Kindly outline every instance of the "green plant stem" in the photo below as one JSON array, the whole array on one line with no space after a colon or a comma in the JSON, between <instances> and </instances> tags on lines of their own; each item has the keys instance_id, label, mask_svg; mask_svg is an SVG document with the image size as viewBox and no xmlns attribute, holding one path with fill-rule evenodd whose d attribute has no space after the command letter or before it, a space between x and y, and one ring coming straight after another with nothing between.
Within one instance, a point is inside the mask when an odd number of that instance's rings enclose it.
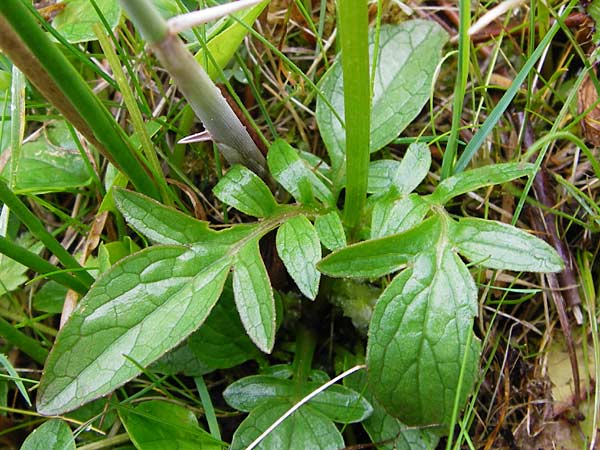
<instances>
[{"instance_id":1,"label":"green plant stem","mask_svg":"<svg viewBox=\"0 0 600 450\"><path fill-rule=\"evenodd\" d=\"M0 335L5 339L28 355L38 363L43 365L49 352L41 346L36 340L19 331L8 322L2 318L0 318Z\"/></svg>"},{"instance_id":2,"label":"green plant stem","mask_svg":"<svg viewBox=\"0 0 600 450\"><path fill-rule=\"evenodd\" d=\"M0 48L37 88L82 134L89 142L122 171L126 174L139 191L158 199L158 191L154 182L147 172L142 162L138 160L123 131L80 75L57 47L40 28L36 20L23 2L15 0L0 2Z\"/></svg>"},{"instance_id":3,"label":"green plant stem","mask_svg":"<svg viewBox=\"0 0 600 450\"><path fill-rule=\"evenodd\" d=\"M84 271L80 271L82 267L71 254L67 252L64 248L45 228L41 222L20 200L8 187L1 179L0 181L0 201L9 207L12 213L14 213L36 238L40 240L45 245L48 250L54 254L65 268L70 269L79 269L74 275L81 287L84 286L83 294L94 281L93 277ZM52 271L58 270L56 267L48 263L48 265L52 267Z\"/></svg>"},{"instance_id":4,"label":"green plant stem","mask_svg":"<svg viewBox=\"0 0 600 450\"><path fill-rule=\"evenodd\" d=\"M57 267L51 264L44 259L20 246L15 244L7 238L0 236L0 252L10 258L41 274L43 274L63 285L74 290L83 295L87 292L88 286L84 284L78 279L62 271Z\"/></svg>"},{"instance_id":5,"label":"green plant stem","mask_svg":"<svg viewBox=\"0 0 600 450\"><path fill-rule=\"evenodd\" d=\"M496 106L466 147L455 167L453 173L458 173L464 170L498 122L521 87L527 76L561 27L560 22L567 17L577 2L572 0L565 9L562 14L552 26L515 78L512 84L502 97Z\"/></svg>"},{"instance_id":6,"label":"green plant stem","mask_svg":"<svg viewBox=\"0 0 600 450\"><path fill-rule=\"evenodd\" d=\"M368 173L368 168L370 157L370 125L371 107L368 40L368 6L366 0L339 0L339 23L341 42L341 53L344 84L344 99L346 146L346 195L344 209L344 217L346 225L352 230L356 227L360 219L366 196Z\"/></svg>"},{"instance_id":7,"label":"green plant stem","mask_svg":"<svg viewBox=\"0 0 600 450\"><path fill-rule=\"evenodd\" d=\"M301 323L298 327L296 337L296 349L293 363L294 373L294 379L298 385L301 385L307 381L312 365L313 356L316 345L316 338L313 332L303 325Z\"/></svg>"},{"instance_id":8,"label":"green plant stem","mask_svg":"<svg viewBox=\"0 0 600 450\"><path fill-rule=\"evenodd\" d=\"M452 174L452 169L457 152L459 132L461 126L461 122L465 92L468 79L469 69L470 47L470 39L468 33L470 27L471 19L470 0L459 0L459 32L458 55L458 73L455 86L452 119L452 127L448 142L443 157L441 172L441 180L443 180Z\"/></svg>"},{"instance_id":9,"label":"green plant stem","mask_svg":"<svg viewBox=\"0 0 600 450\"><path fill-rule=\"evenodd\" d=\"M178 36L167 32L167 26L156 10L154 4L147 0L120 0L123 6L136 26L149 41L156 56L169 73L210 135L211 139L217 144L221 153L230 164L238 163L244 165L266 180L270 180L266 165L266 160L248 133L246 129L229 105L218 88L195 59Z\"/></svg>"}]
</instances>

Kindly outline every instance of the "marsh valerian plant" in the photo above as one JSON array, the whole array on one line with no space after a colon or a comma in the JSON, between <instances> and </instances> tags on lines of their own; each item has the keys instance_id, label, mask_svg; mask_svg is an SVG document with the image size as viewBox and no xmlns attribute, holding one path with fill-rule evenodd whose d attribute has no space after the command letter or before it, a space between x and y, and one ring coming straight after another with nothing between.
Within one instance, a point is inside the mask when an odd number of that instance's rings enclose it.
<instances>
[{"instance_id":1,"label":"marsh valerian plant","mask_svg":"<svg viewBox=\"0 0 600 450\"><path fill-rule=\"evenodd\" d=\"M447 35L437 24L417 19L398 25L385 25L367 34L366 6L350 11L346 2L340 2L342 53L318 84L316 116L329 161L304 153L278 138L269 147L266 162L237 119L228 109L214 85L156 14L149 23L147 13L138 9L144 2L122 1L125 8L150 39L162 63L169 69L207 128L232 164L212 192L225 205L257 220L216 229L158 201L156 187L135 191L112 187L114 206L130 226L154 244L119 261L99 276L59 334L47 360L37 396L37 410L44 415L61 415L116 390L152 364L189 351L204 363L194 374L231 366L274 350L282 302L273 288L260 249L261 239L274 231L277 253L304 300L309 302L328 294L320 288L323 278L355 278L357 284L382 288L369 320L365 375L325 391L300 410L293 421L284 422L263 443L263 448L280 448L278 443L292 441L291 448L342 448L344 440L334 423L362 422L374 441L412 437L428 448L453 424L478 375L480 344L473 332L473 320L477 313L477 288L467 264L494 269L541 272L561 271L562 260L548 244L517 228L490 220L456 216L444 208L453 198L478 189L533 175L534 166L527 163L508 163L472 169L444 178L430 194L417 190L432 168L429 146L416 141L408 146L401 160L369 158L397 138L427 103ZM237 429L231 448L245 448L295 402L330 378L326 373L311 369L313 346L309 334L298 339L294 365L272 366L259 375L242 378L227 387L223 397L233 408L250 413ZM144 416L170 421L182 412L148 402L134 409L120 408L121 418L135 443L144 441ZM208 448L221 448L221 442L201 430L193 420L177 439L201 441ZM174 59L184 60L212 95L206 97ZM270 176L278 183L277 198L269 185ZM152 186L145 177L139 177L137 186ZM428 427L428 431L406 430L405 426ZM278 201L284 191L294 202ZM346 198L343 213L338 207L341 198ZM370 52L373 70L365 63Z\"/></svg>"}]
</instances>

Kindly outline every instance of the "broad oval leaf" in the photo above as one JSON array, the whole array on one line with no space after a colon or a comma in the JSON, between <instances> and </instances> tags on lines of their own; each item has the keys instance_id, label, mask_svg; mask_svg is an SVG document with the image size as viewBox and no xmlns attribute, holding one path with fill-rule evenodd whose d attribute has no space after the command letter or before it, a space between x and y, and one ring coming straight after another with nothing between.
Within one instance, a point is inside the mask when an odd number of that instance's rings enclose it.
<instances>
[{"instance_id":1,"label":"broad oval leaf","mask_svg":"<svg viewBox=\"0 0 600 450\"><path fill-rule=\"evenodd\" d=\"M314 226L317 232L317 234L323 246L330 250L336 250L345 247L347 244L346 237L342 221L339 215L336 211L332 211L324 215L317 216L315 220Z\"/></svg>"},{"instance_id":2,"label":"broad oval leaf","mask_svg":"<svg viewBox=\"0 0 600 450\"><path fill-rule=\"evenodd\" d=\"M307 405L303 405L300 409L281 423L255 448L259 450L288 449L305 449L338 450L344 447L344 441L341 434L335 425L325 416ZM286 412L295 403L282 399L272 399L262 404L252 411L240 425L234 435L230 450L244 450L270 426Z\"/></svg>"},{"instance_id":3,"label":"broad oval leaf","mask_svg":"<svg viewBox=\"0 0 600 450\"><path fill-rule=\"evenodd\" d=\"M371 323L367 351L367 363L370 387L378 400L390 414L408 425L446 425L450 422L465 350L469 352L463 385L460 391L459 406L463 405L470 392L477 372L479 351L477 342L467 350L466 346L472 331L473 318L477 311L477 290L469 271L460 259L444 241L442 236L440 244L419 255L412 266L406 269L393 280L376 304Z\"/></svg>"},{"instance_id":4,"label":"broad oval leaf","mask_svg":"<svg viewBox=\"0 0 600 450\"><path fill-rule=\"evenodd\" d=\"M315 229L308 219L302 215L298 215L288 220L278 229L276 237L276 245L278 253L288 272L302 293L311 300L315 299L318 292L320 278L320 274L316 267L316 265L321 258L321 247L319 238Z\"/></svg>"},{"instance_id":5,"label":"broad oval leaf","mask_svg":"<svg viewBox=\"0 0 600 450\"><path fill-rule=\"evenodd\" d=\"M441 205L445 204L451 199L460 195L488 186L505 183L524 176L528 176L534 173L535 165L528 163L503 163L501 164L495 164L466 171L452 176L442 181L437 187L430 197L432 201Z\"/></svg>"},{"instance_id":6,"label":"broad oval leaf","mask_svg":"<svg viewBox=\"0 0 600 450\"><path fill-rule=\"evenodd\" d=\"M59 334L47 361L38 392L37 407L40 414L53 415L64 413L111 392L140 373L140 366L145 367L173 348L202 324L219 297L232 262L230 256L224 256L224 251L197 247L193 250L174 246L155 246L123 259L93 285Z\"/></svg>"},{"instance_id":7,"label":"broad oval leaf","mask_svg":"<svg viewBox=\"0 0 600 450\"><path fill-rule=\"evenodd\" d=\"M174 447L178 450L221 450L225 448L226 444L217 440L199 426L196 418L192 412L178 405L163 401L147 401L133 408L125 407L119 407L119 414L131 440L139 450L161 450Z\"/></svg>"},{"instance_id":8,"label":"broad oval leaf","mask_svg":"<svg viewBox=\"0 0 600 450\"><path fill-rule=\"evenodd\" d=\"M298 401L320 387L323 383L313 382L305 382L300 386L294 381L266 375L248 376L228 386L223 395L228 404L238 410L248 412L254 409L263 403L272 399L285 398L291 401ZM309 401L308 405L325 415L333 421L345 423L360 422L371 414L372 408L368 401L356 391L341 385L333 385L328 388Z\"/></svg>"},{"instance_id":9,"label":"broad oval leaf","mask_svg":"<svg viewBox=\"0 0 600 450\"><path fill-rule=\"evenodd\" d=\"M233 286L235 301L242 323L251 340L265 353L270 353L274 345L276 328L276 314L273 293L268 274L262 259L258 243L258 239L254 239L244 245L238 252L233 268Z\"/></svg>"},{"instance_id":10,"label":"broad oval leaf","mask_svg":"<svg viewBox=\"0 0 600 450\"><path fill-rule=\"evenodd\" d=\"M399 270L418 254L434 245L441 230L441 225L439 216L434 216L407 231L387 237L367 241L346 247L329 255L318 263L317 268L324 274L337 277L359 277L372 278L382 276Z\"/></svg>"},{"instance_id":11,"label":"broad oval leaf","mask_svg":"<svg viewBox=\"0 0 600 450\"><path fill-rule=\"evenodd\" d=\"M441 57L441 50L448 37L445 31L435 22L420 20L410 20L398 25L383 25L380 30L380 45L377 68L373 87L370 148L372 152L380 149L399 135L421 110L429 98L434 74ZM345 129L328 105L319 97L317 101L316 116L322 138L327 148L334 167L339 167L345 153ZM343 82L341 63L337 61L322 79L320 87L323 94L338 114L344 119ZM373 54L374 40L374 33L370 32L370 53Z\"/></svg>"},{"instance_id":12,"label":"broad oval leaf","mask_svg":"<svg viewBox=\"0 0 600 450\"><path fill-rule=\"evenodd\" d=\"M371 224L371 239L374 239L404 232L417 225L421 222L431 207L422 197L416 194L412 194L406 197L393 199L386 196L377 200L373 208Z\"/></svg>"},{"instance_id":13,"label":"broad oval leaf","mask_svg":"<svg viewBox=\"0 0 600 450\"><path fill-rule=\"evenodd\" d=\"M213 190L214 194L224 203L235 208L240 211L251 216L258 217L266 217L272 214L278 206L271 192L264 182L252 171L240 165L234 165L218 183Z\"/></svg>"},{"instance_id":14,"label":"broad oval leaf","mask_svg":"<svg viewBox=\"0 0 600 450\"><path fill-rule=\"evenodd\" d=\"M47 421L35 430L26 438L21 447L21 450L76 450L75 442L70 428L63 420L55 419Z\"/></svg>"},{"instance_id":15,"label":"broad oval leaf","mask_svg":"<svg viewBox=\"0 0 600 450\"><path fill-rule=\"evenodd\" d=\"M473 262L488 268L519 271L540 272L558 272L564 269L564 263L554 248L542 240L526 232L512 226L498 222L474 218L465 218L451 224L450 233L450 240L457 247L457 251Z\"/></svg>"},{"instance_id":16,"label":"broad oval leaf","mask_svg":"<svg viewBox=\"0 0 600 450\"><path fill-rule=\"evenodd\" d=\"M397 190L396 194L405 195L410 193L421 183L428 173L431 163L431 154L427 145L423 143L413 143L409 145L406 153L400 162L388 159L380 160L371 162L369 167L368 190L369 193L388 193L393 186Z\"/></svg>"},{"instance_id":17,"label":"broad oval leaf","mask_svg":"<svg viewBox=\"0 0 600 450\"><path fill-rule=\"evenodd\" d=\"M273 176L298 202L307 203L310 201L310 194L312 194L321 201L329 205L334 203L333 195L330 189L325 183L322 176L317 175L317 171L315 167L311 166L307 160L300 157L297 151L282 139L277 139L269 148L267 160L270 171ZM303 192L309 188L312 192Z\"/></svg>"},{"instance_id":18,"label":"broad oval leaf","mask_svg":"<svg viewBox=\"0 0 600 450\"><path fill-rule=\"evenodd\" d=\"M52 25L65 39L71 43L76 43L85 42L97 39L92 26L96 24L102 26L102 22L95 9L89 0L70 0L66 5L63 11L54 18ZM121 14L121 7L118 0L95 0L95 1L105 20L112 29L118 25Z\"/></svg>"},{"instance_id":19,"label":"broad oval leaf","mask_svg":"<svg viewBox=\"0 0 600 450\"><path fill-rule=\"evenodd\" d=\"M20 151L16 168L14 192L18 194L23 193L38 194L52 192L75 190L91 183L91 176L77 147L70 135L64 122L60 121L52 123L37 139L23 144ZM7 163L1 175L8 180L11 165Z\"/></svg>"}]
</instances>

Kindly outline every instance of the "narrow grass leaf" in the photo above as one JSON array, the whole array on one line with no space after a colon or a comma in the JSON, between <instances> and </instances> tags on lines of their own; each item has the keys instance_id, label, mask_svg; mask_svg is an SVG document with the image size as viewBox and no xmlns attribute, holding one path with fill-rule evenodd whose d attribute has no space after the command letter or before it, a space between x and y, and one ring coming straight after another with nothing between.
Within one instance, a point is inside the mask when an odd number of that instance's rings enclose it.
<instances>
[{"instance_id":1,"label":"narrow grass leaf","mask_svg":"<svg viewBox=\"0 0 600 450\"><path fill-rule=\"evenodd\" d=\"M465 349L477 310L477 290L469 270L441 237L438 244L416 257L412 265L397 276L383 293L376 305L371 322L367 352L367 363L370 386L376 397L390 414L410 426L438 424L447 425L451 419L463 357L466 351L470 352L464 385L461 389L459 404L462 406L471 390L477 372L479 351L477 341L472 348Z\"/></svg>"},{"instance_id":2,"label":"narrow grass leaf","mask_svg":"<svg viewBox=\"0 0 600 450\"><path fill-rule=\"evenodd\" d=\"M260 253L258 239L254 239L244 245L237 254L233 270L233 286L235 302L243 325L248 335L261 351L271 353L274 344L276 327L276 313L273 292L267 272Z\"/></svg>"},{"instance_id":3,"label":"narrow grass leaf","mask_svg":"<svg viewBox=\"0 0 600 450\"><path fill-rule=\"evenodd\" d=\"M540 272L558 272L564 269L564 263L555 249L542 240L524 231L503 223L488 220L473 218L463 218L453 224L450 228L450 240L456 247L458 252L479 265L490 268L519 271Z\"/></svg>"},{"instance_id":4,"label":"narrow grass leaf","mask_svg":"<svg viewBox=\"0 0 600 450\"><path fill-rule=\"evenodd\" d=\"M119 415L132 441L138 450L162 450L168 448L175 448L179 450L221 450L225 448L226 444L214 438L207 432L200 427L193 412L181 406L169 402L156 400L142 403L134 408L119 407Z\"/></svg>"},{"instance_id":5,"label":"narrow grass leaf","mask_svg":"<svg viewBox=\"0 0 600 450\"><path fill-rule=\"evenodd\" d=\"M330 254L318 263L317 268L326 275L338 277L361 277L372 278L382 276L399 270L411 260L414 256L435 244L441 228L440 219L436 217L432 217L419 225L405 232L387 237L367 241L352 245Z\"/></svg>"},{"instance_id":6,"label":"narrow grass leaf","mask_svg":"<svg viewBox=\"0 0 600 450\"><path fill-rule=\"evenodd\" d=\"M95 283L59 334L47 362L38 393L37 406L39 412L46 415L59 414L76 408L94 399L107 394L139 374L139 366L145 367L173 348L202 324L220 295L232 261L222 250L198 246L191 250L184 247L168 246L155 246L124 259L113 267L107 274Z\"/></svg>"},{"instance_id":7,"label":"narrow grass leaf","mask_svg":"<svg viewBox=\"0 0 600 450\"><path fill-rule=\"evenodd\" d=\"M214 194L224 203L235 208L244 213L256 217L266 217L272 214L278 206L267 185L255 174L245 167L238 165L234 165L213 189Z\"/></svg>"},{"instance_id":8,"label":"narrow grass leaf","mask_svg":"<svg viewBox=\"0 0 600 450\"><path fill-rule=\"evenodd\" d=\"M439 184L431 196L431 200L441 205L445 204L451 199L460 195L488 186L505 183L521 177L532 175L535 169L535 165L528 163L501 163L478 168L459 173L444 180Z\"/></svg>"},{"instance_id":9,"label":"narrow grass leaf","mask_svg":"<svg viewBox=\"0 0 600 450\"><path fill-rule=\"evenodd\" d=\"M0 366L4 367L8 375L13 378L11 381L14 382L18 390L25 400L30 407L32 404L26 389L23 383L18 374L8 359L4 354L0 353Z\"/></svg>"},{"instance_id":10,"label":"narrow grass leaf","mask_svg":"<svg viewBox=\"0 0 600 450\"><path fill-rule=\"evenodd\" d=\"M70 428L63 420L55 419L47 421L35 430L26 438L21 447L21 450L76 450L75 441Z\"/></svg>"},{"instance_id":11,"label":"narrow grass leaf","mask_svg":"<svg viewBox=\"0 0 600 450\"><path fill-rule=\"evenodd\" d=\"M344 447L343 437L333 422L325 416L307 405L305 405L289 417L273 430L255 449L260 450L285 449L305 449L338 450ZM246 448L289 409L293 406L293 402L283 399L272 399L262 404L252 411L240 425L234 435L231 450L242 450Z\"/></svg>"},{"instance_id":12,"label":"narrow grass leaf","mask_svg":"<svg viewBox=\"0 0 600 450\"><path fill-rule=\"evenodd\" d=\"M320 278L320 274L316 267L317 262L321 259L321 247L319 237L316 230L307 218L303 214L292 218L287 221L278 229L276 237L276 243L277 251L288 272L302 293L311 300L315 299L318 292Z\"/></svg>"},{"instance_id":13,"label":"narrow grass leaf","mask_svg":"<svg viewBox=\"0 0 600 450\"><path fill-rule=\"evenodd\" d=\"M303 383L301 387L294 381L266 375L256 375L243 378L229 385L222 395L231 407L241 411L249 412L263 403L272 399L286 398L292 401L297 401L319 388L322 383L312 381ZM347 387L340 385L332 385L312 399L308 403L311 407L320 412L335 422L347 423L360 422L371 414L372 408L368 401L357 392Z\"/></svg>"}]
</instances>

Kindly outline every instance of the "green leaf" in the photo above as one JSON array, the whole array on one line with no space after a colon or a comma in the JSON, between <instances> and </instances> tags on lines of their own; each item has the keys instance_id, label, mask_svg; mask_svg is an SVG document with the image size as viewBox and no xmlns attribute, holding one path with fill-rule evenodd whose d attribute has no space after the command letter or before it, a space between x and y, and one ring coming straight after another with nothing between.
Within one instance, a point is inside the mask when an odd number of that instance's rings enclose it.
<instances>
[{"instance_id":1,"label":"green leaf","mask_svg":"<svg viewBox=\"0 0 600 450\"><path fill-rule=\"evenodd\" d=\"M337 277L361 277L372 278L382 276L397 271L409 262L414 256L435 244L435 239L439 234L441 226L439 217L435 216L405 232L387 237L367 241L346 247L329 255L318 263L317 268L324 274Z\"/></svg>"},{"instance_id":2,"label":"green leaf","mask_svg":"<svg viewBox=\"0 0 600 450\"><path fill-rule=\"evenodd\" d=\"M241 411L249 412L263 403L272 399L287 399L294 402L298 401L320 387L323 383L313 382L305 382L300 385L294 380L290 380L264 375L257 375L243 378L229 385L223 393L224 398L230 406ZM371 406L359 393L341 385L333 385L309 401L308 405L334 421L345 423L360 422L371 414Z\"/></svg>"},{"instance_id":3,"label":"green leaf","mask_svg":"<svg viewBox=\"0 0 600 450\"><path fill-rule=\"evenodd\" d=\"M73 43L85 42L97 39L92 27L96 24L102 25L100 18L89 0L72 0L67 2L64 10L55 17L52 23L53 26L68 42ZM118 0L95 0L106 21L113 30L118 25L121 13L121 8Z\"/></svg>"},{"instance_id":4,"label":"green leaf","mask_svg":"<svg viewBox=\"0 0 600 450\"><path fill-rule=\"evenodd\" d=\"M278 139L270 146L267 159L268 165L272 175L298 202L304 203L308 203L310 199L307 199L302 187L304 185L308 186L316 197L326 204L331 205L335 203L331 189L323 182L324 177L317 175L316 167L309 164L307 160L301 158L297 151L282 139Z\"/></svg>"},{"instance_id":5,"label":"green leaf","mask_svg":"<svg viewBox=\"0 0 600 450\"><path fill-rule=\"evenodd\" d=\"M441 57L441 50L448 37L445 31L433 21L413 20L397 25L383 25L380 30L380 46L377 66L373 89L370 148L372 152L381 149L399 135L421 110L430 95L434 74ZM329 107L318 97L316 115L322 138L327 148L334 167L339 166L345 154L345 130ZM322 93L340 116L344 119L343 82L341 64L337 61L322 79L320 86ZM374 40L373 31L370 35L370 53L373 54Z\"/></svg>"},{"instance_id":6,"label":"green leaf","mask_svg":"<svg viewBox=\"0 0 600 450\"><path fill-rule=\"evenodd\" d=\"M339 215L336 211L332 211L326 214L316 217L314 225L318 236L323 246L330 250L336 250L345 247L347 244L346 237L342 222Z\"/></svg>"},{"instance_id":7,"label":"green leaf","mask_svg":"<svg viewBox=\"0 0 600 450\"><path fill-rule=\"evenodd\" d=\"M240 239L252 230L252 226L238 225L218 232L209 228L208 222L200 221L174 209L166 206L148 197L138 193L122 189L115 189L114 194L114 199L117 207L130 225L154 242L164 244L190 244L203 242L208 243L230 244Z\"/></svg>"},{"instance_id":8,"label":"green leaf","mask_svg":"<svg viewBox=\"0 0 600 450\"><path fill-rule=\"evenodd\" d=\"M38 311L48 312L54 314L61 314L65 298L69 289L53 280L50 280L43 285L40 290L35 293L33 299L33 308Z\"/></svg>"},{"instance_id":9,"label":"green leaf","mask_svg":"<svg viewBox=\"0 0 600 450\"><path fill-rule=\"evenodd\" d=\"M186 247L166 246L155 246L124 259L113 267L109 272L95 283L61 331L48 358L38 393L38 411L46 415L59 414L73 409L94 399L106 395L140 373L138 365L145 367L174 347L203 323L220 294L233 258L225 255L222 248L214 249L198 246L189 251Z\"/></svg>"},{"instance_id":10,"label":"green leaf","mask_svg":"<svg viewBox=\"0 0 600 450\"><path fill-rule=\"evenodd\" d=\"M309 406L305 405L280 424L255 448L259 450L288 449L305 449L338 450L344 447L344 442L341 434L334 424L328 418ZM234 435L231 450L244 450L264 431L293 406L292 402L281 399L272 399L262 404L252 411L240 425Z\"/></svg>"},{"instance_id":11,"label":"green leaf","mask_svg":"<svg viewBox=\"0 0 600 450\"><path fill-rule=\"evenodd\" d=\"M397 198L386 196L377 200L373 208L371 227L371 239L383 237L404 232L421 223L431 206L421 198L418 194L411 194L403 198Z\"/></svg>"},{"instance_id":12,"label":"green leaf","mask_svg":"<svg viewBox=\"0 0 600 450\"><path fill-rule=\"evenodd\" d=\"M17 167L15 185L13 192L18 194L25 193L32 193L36 194L74 190L90 184L91 178L84 161L76 146L68 132L64 122L56 122L35 140L22 145ZM7 180L11 164L7 164L1 175Z\"/></svg>"},{"instance_id":13,"label":"green leaf","mask_svg":"<svg viewBox=\"0 0 600 450\"><path fill-rule=\"evenodd\" d=\"M409 145L406 153L401 162L387 159L375 161L371 162L369 169L369 180L368 193L387 193L392 187L396 188L397 194L404 195L411 193L423 180L426 176L429 170L431 163L431 155L428 146L423 143L413 143Z\"/></svg>"},{"instance_id":14,"label":"green leaf","mask_svg":"<svg viewBox=\"0 0 600 450\"><path fill-rule=\"evenodd\" d=\"M224 203L235 208L240 211L251 216L258 217L266 217L272 214L278 206L274 198L269 189L265 184L258 176L248 169L239 165L234 165L213 189L214 194Z\"/></svg>"},{"instance_id":15,"label":"green leaf","mask_svg":"<svg viewBox=\"0 0 600 450\"><path fill-rule=\"evenodd\" d=\"M120 212L131 226L154 242L164 244L188 244L206 240L210 233L208 222L199 221L181 212L163 205L155 200L141 194L123 189L115 189L113 194L115 203Z\"/></svg>"},{"instance_id":16,"label":"green leaf","mask_svg":"<svg viewBox=\"0 0 600 450\"><path fill-rule=\"evenodd\" d=\"M361 424L373 442L376 443L379 450L430 450L436 448L439 441L439 436L435 433L427 429L411 428L408 427L397 419L389 415L381 404L374 397L366 382L366 373L360 372L352 375L344 379L344 384L356 391L361 393L371 404L373 408L373 413L367 418L361 422Z\"/></svg>"},{"instance_id":17,"label":"green leaf","mask_svg":"<svg viewBox=\"0 0 600 450\"><path fill-rule=\"evenodd\" d=\"M242 324L234 302L234 296L231 283L227 282L221 297L202 326L189 337L188 345L192 351L202 362L215 369L224 369L232 367L259 356L259 352L246 333Z\"/></svg>"},{"instance_id":18,"label":"green leaf","mask_svg":"<svg viewBox=\"0 0 600 450\"><path fill-rule=\"evenodd\" d=\"M472 218L465 218L451 224L450 233L450 240L457 247L457 251L473 262L488 268L519 271L540 272L558 272L564 269L564 263L554 248L535 236L509 225L494 221Z\"/></svg>"},{"instance_id":19,"label":"green leaf","mask_svg":"<svg viewBox=\"0 0 600 450\"><path fill-rule=\"evenodd\" d=\"M446 243L444 234L438 234L438 243L416 257L412 265L398 275L383 293L376 305L371 322L367 352L367 363L370 387L376 397L390 414L408 425L446 425L450 423L462 363L477 307L477 289L471 276L465 265ZM471 390L478 368L479 345L475 338L475 343L469 350L464 380L458 404L463 405Z\"/></svg>"},{"instance_id":20,"label":"green leaf","mask_svg":"<svg viewBox=\"0 0 600 450\"><path fill-rule=\"evenodd\" d=\"M58 419L53 419L47 421L31 433L22 444L21 450L76 450L75 442L71 431L67 424L63 421Z\"/></svg>"},{"instance_id":21,"label":"green leaf","mask_svg":"<svg viewBox=\"0 0 600 450\"><path fill-rule=\"evenodd\" d=\"M266 353L271 353L274 344L276 327L276 316L274 299L269 277L261 257L258 239L254 239L244 245L238 253L233 268L233 286L235 301L243 325L249 336L259 349Z\"/></svg>"},{"instance_id":22,"label":"green leaf","mask_svg":"<svg viewBox=\"0 0 600 450\"><path fill-rule=\"evenodd\" d=\"M447 178L440 183L431 196L432 201L441 205L445 204L451 199L455 197L487 186L505 183L524 176L529 176L533 174L534 170L534 165L529 163L504 163L502 164L495 164L466 171Z\"/></svg>"},{"instance_id":23,"label":"green leaf","mask_svg":"<svg viewBox=\"0 0 600 450\"><path fill-rule=\"evenodd\" d=\"M0 296L15 290L29 279L27 272L29 268L6 256L0 254ZM24 235L15 240L20 245L38 256L44 247L42 243L36 240L29 234L24 234Z\"/></svg>"},{"instance_id":24,"label":"green leaf","mask_svg":"<svg viewBox=\"0 0 600 450\"><path fill-rule=\"evenodd\" d=\"M249 9L232 14L231 16L223 19L223 22L229 23L225 27L223 23L217 23L214 27L220 30L218 33L213 35L212 28L208 33L211 37L206 46L206 48L212 57L212 59L204 55L205 50L204 47L195 55L196 60L203 66L212 80L217 80L221 70L225 68L234 55L244 38L249 33L249 29L264 9L268 3L265 1Z\"/></svg>"},{"instance_id":25,"label":"green leaf","mask_svg":"<svg viewBox=\"0 0 600 450\"><path fill-rule=\"evenodd\" d=\"M321 247L318 235L315 229L308 219L303 214L292 218L287 221L278 229L276 239L276 245L278 253L288 272L302 293L311 300L315 299L318 292L320 278L320 274L316 268L316 264L321 258Z\"/></svg>"},{"instance_id":26,"label":"green leaf","mask_svg":"<svg viewBox=\"0 0 600 450\"><path fill-rule=\"evenodd\" d=\"M150 371L171 375L176 375L182 373L187 376L195 377L204 375L215 370L197 357L189 343L189 339L183 344L168 352L150 366Z\"/></svg>"},{"instance_id":27,"label":"green leaf","mask_svg":"<svg viewBox=\"0 0 600 450\"><path fill-rule=\"evenodd\" d=\"M147 401L134 408L119 407L119 414L128 434L138 450L162 450L168 448L180 450L221 450L227 445L217 440L199 426L194 413L178 405L163 401Z\"/></svg>"}]
</instances>

